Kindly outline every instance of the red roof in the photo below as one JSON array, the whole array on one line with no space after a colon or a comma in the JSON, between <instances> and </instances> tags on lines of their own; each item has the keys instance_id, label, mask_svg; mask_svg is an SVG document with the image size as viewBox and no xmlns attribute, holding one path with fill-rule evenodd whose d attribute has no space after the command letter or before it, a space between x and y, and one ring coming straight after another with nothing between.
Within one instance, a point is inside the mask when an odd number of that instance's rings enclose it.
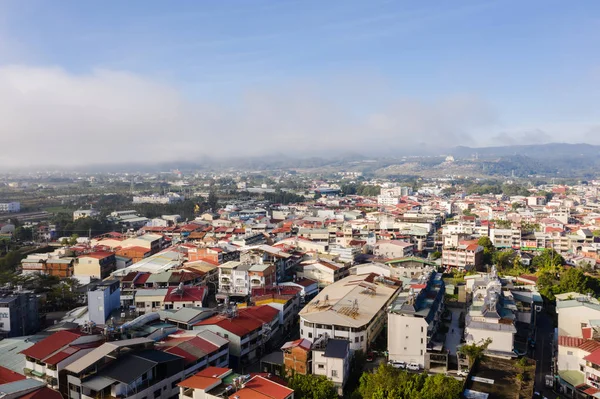
<instances>
[{"instance_id":1,"label":"red roof","mask_svg":"<svg viewBox=\"0 0 600 399\"><path fill-rule=\"evenodd\" d=\"M45 363L51 365L55 365L74 354L80 350L80 348L74 347L68 347L61 351L60 351L49 357L44 360Z\"/></svg>"},{"instance_id":2,"label":"red roof","mask_svg":"<svg viewBox=\"0 0 600 399\"><path fill-rule=\"evenodd\" d=\"M257 376L252 378L243 385L245 386L234 394L241 399L249 399L251 398L264 397L256 394L261 394L268 398L279 399L284 399L293 394L293 390L269 380L260 376Z\"/></svg>"},{"instance_id":3,"label":"red roof","mask_svg":"<svg viewBox=\"0 0 600 399\"><path fill-rule=\"evenodd\" d=\"M55 333L30 347L20 352L20 353L38 360L42 360L57 351L68 345L83 335L83 334L75 330L63 330Z\"/></svg>"},{"instance_id":4,"label":"red roof","mask_svg":"<svg viewBox=\"0 0 600 399\"><path fill-rule=\"evenodd\" d=\"M0 366L0 385L26 379L27 378L23 375L15 372L2 366Z\"/></svg>"},{"instance_id":5,"label":"red roof","mask_svg":"<svg viewBox=\"0 0 600 399\"><path fill-rule=\"evenodd\" d=\"M195 375L205 377L212 377L216 378L224 376L230 370L229 368L217 367L211 366L195 374Z\"/></svg>"},{"instance_id":6,"label":"red roof","mask_svg":"<svg viewBox=\"0 0 600 399\"><path fill-rule=\"evenodd\" d=\"M278 316L279 311L271 306L263 305L264 306L259 306L240 309L237 316L231 319L223 315L214 316L195 324L196 326L209 325L215 325L240 337L257 330L261 329L264 323L270 322Z\"/></svg>"},{"instance_id":7,"label":"red roof","mask_svg":"<svg viewBox=\"0 0 600 399\"><path fill-rule=\"evenodd\" d=\"M296 280L294 283L304 287L306 288L317 283L316 281L306 278L301 278L303 279Z\"/></svg>"},{"instance_id":8,"label":"red roof","mask_svg":"<svg viewBox=\"0 0 600 399\"><path fill-rule=\"evenodd\" d=\"M598 349L588 355L589 356L584 357L584 360L588 361L596 365L600 365L600 349Z\"/></svg>"},{"instance_id":9,"label":"red roof","mask_svg":"<svg viewBox=\"0 0 600 399\"><path fill-rule=\"evenodd\" d=\"M147 281L151 274L149 273L140 273L134 283L135 284L143 284Z\"/></svg>"},{"instance_id":10,"label":"red roof","mask_svg":"<svg viewBox=\"0 0 600 399\"><path fill-rule=\"evenodd\" d=\"M559 346L574 347L578 347L586 341L581 338L566 336L559 336L558 343Z\"/></svg>"},{"instance_id":11,"label":"red roof","mask_svg":"<svg viewBox=\"0 0 600 399\"><path fill-rule=\"evenodd\" d=\"M19 397L19 399L62 399L62 395L58 392L47 387L42 388L24 395Z\"/></svg>"},{"instance_id":12,"label":"red roof","mask_svg":"<svg viewBox=\"0 0 600 399\"><path fill-rule=\"evenodd\" d=\"M194 375L180 382L178 386L195 389L204 390L215 384L219 383L221 380L217 378L210 377L206 377Z\"/></svg>"},{"instance_id":13,"label":"red roof","mask_svg":"<svg viewBox=\"0 0 600 399\"><path fill-rule=\"evenodd\" d=\"M298 339L298 340L286 342L281 348L283 350L296 347L299 347L307 351L311 350L312 345L311 341L310 341L306 339Z\"/></svg>"},{"instance_id":14,"label":"red roof","mask_svg":"<svg viewBox=\"0 0 600 399\"><path fill-rule=\"evenodd\" d=\"M600 342L592 340L586 340L586 341L579 345L578 348L585 351L589 353L591 353L599 349L600 349Z\"/></svg>"},{"instance_id":15,"label":"red roof","mask_svg":"<svg viewBox=\"0 0 600 399\"><path fill-rule=\"evenodd\" d=\"M184 287L182 292L179 292L178 287L170 287L166 295L165 294L164 302L200 302L204 299L205 295L205 287Z\"/></svg>"},{"instance_id":16,"label":"red roof","mask_svg":"<svg viewBox=\"0 0 600 399\"><path fill-rule=\"evenodd\" d=\"M588 395L592 395L592 396L597 393L600 392L600 390L593 387L590 387L585 390L582 392Z\"/></svg>"}]
</instances>

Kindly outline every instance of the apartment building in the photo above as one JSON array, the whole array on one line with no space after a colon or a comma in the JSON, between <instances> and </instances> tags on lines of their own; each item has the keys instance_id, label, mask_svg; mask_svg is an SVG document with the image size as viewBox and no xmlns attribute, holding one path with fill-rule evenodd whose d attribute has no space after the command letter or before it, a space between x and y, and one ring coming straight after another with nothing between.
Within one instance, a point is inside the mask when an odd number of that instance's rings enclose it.
<instances>
[{"instance_id":1,"label":"apartment building","mask_svg":"<svg viewBox=\"0 0 600 399\"><path fill-rule=\"evenodd\" d=\"M218 278L219 286L217 299L224 299L230 296L240 296L244 297L250 294L250 285L249 270L253 265L249 263L243 263L239 261L230 261L218 266Z\"/></svg>"},{"instance_id":2,"label":"apartment building","mask_svg":"<svg viewBox=\"0 0 600 399\"><path fill-rule=\"evenodd\" d=\"M118 280L106 280L103 281L87 291L87 300L89 317L90 321L103 326L112 312L121 307L120 292L120 284Z\"/></svg>"},{"instance_id":3,"label":"apartment building","mask_svg":"<svg viewBox=\"0 0 600 399\"><path fill-rule=\"evenodd\" d=\"M373 254L378 257L390 259L407 257L413 255L415 249L413 243L397 240L381 240L376 242L373 249Z\"/></svg>"},{"instance_id":4,"label":"apartment building","mask_svg":"<svg viewBox=\"0 0 600 399\"><path fill-rule=\"evenodd\" d=\"M351 354L349 341L344 339L330 339L327 335L323 335L315 341L312 347L312 373L315 375L322 375L326 377L335 385L338 391L338 395L343 395L343 390L347 382L350 372Z\"/></svg>"},{"instance_id":5,"label":"apartment building","mask_svg":"<svg viewBox=\"0 0 600 399\"><path fill-rule=\"evenodd\" d=\"M104 338L101 334L95 333L91 330L80 329L59 331L36 343L32 346L20 352L25 358L25 364L24 373L29 377L43 382L53 389L60 389L60 392L66 395L67 391L64 379L59 382L59 376L63 376L61 372L65 367L93 350L104 342Z\"/></svg>"},{"instance_id":6,"label":"apartment building","mask_svg":"<svg viewBox=\"0 0 600 399\"><path fill-rule=\"evenodd\" d=\"M245 365L262 355L271 338L276 334L279 329L279 314L278 310L266 305L244 308L238 310L235 306L231 307L222 314L216 315L200 322L195 325L194 329L200 331L211 331L220 336L229 340L230 365L234 367Z\"/></svg>"},{"instance_id":7,"label":"apartment building","mask_svg":"<svg viewBox=\"0 0 600 399\"><path fill-rule=\"evenodd\" d=\"M444 248L442 251L442 266L464 270L480 270L483 266L483 247L475 241L463 241L455 248Z\"/></svg>"},{"instance_id":8,"label":"apartment building","mask_svg":"<svg viewBox=\"0 0 600 399\"><path fill-rule=\"evenodd\" d=\"M38 296L28 292L12 291L0 291L0 337L4 338L15 337L34 334L40 329L39 300Z\"/></svg>"},{"instance_id":9,"label":"apartment building","mask_svg":"<svg viewBox=\"0 0 600 399\"><path fill-rule=\"evenodd\" d=\"M80 279L89 281L91 279L100 279L102 280L108 277L112 272L116 270L116 261L115 254L111 252L96 251L98 252L92 252L79 256L74 266L74 277Z\"/></svg>"},{"instance_id":10,"label":"apartment building","mask_svg":"<svg viewBox=\"0 0 600 399\"><path fill-rule=\"evenodd\" d=\"M514 356L514 338L517 331L515 325L517 318L516 313L517 309L510 291L503 289L494 265L492 271L481 279L474 275L472 292L473 298L466 315L464 336L467 344L479 344L490 338L491 342L487 349L487 355L508 356Z\"/></svg>"},{"instance_id":11,"label":"apartment building","mask_svg":"<svg viewBox=\"0 0 600 399\"><path fill-rule=\"evenodd\" d=\"M490 239L496 248L510 248L519 247L521 242L521 229L505 229L491 228L490 231Z\"/></svg>"},{"instance_id":12,"label":"apartment building","mask_svg":"<svg viewBox=\"0 0 600 399\"><path fill-rule=\"evenodd\" d=\"M311 260L300 263L300 269L296 274L299 279L309 279L318 282L319 286L325 286L340 280L349 275L349 267L345 265L331 261L322 259L318 259L314 260Z\"/></svg>"},{"instance_id":13,"label":"apartment building","mask_svg":"<svg viewBox=\"0 0 600 399\"><path fill-rule=\"evenodd\" d=\"M387 318L386 310L397 294L398 287L371 274L359 276L349 276L327 286L300 311L300 338L313 341L326 333L329 338L350 340L350 350L366 350L381 331Z\"/></svg>"},{"instance_id":14,"label":"apartment building","mask_svg":"<svg viewBox=\"0 0 600 399\"><path fill-rule=\"evenodd\" d=\"M20 212L20 202L0 202L0 213L15 213Z\"/></svg>"},{"instance_id":15,"label":"apartment building","mask_svg":"<svg viewBox=\"0 0 600 399\"><path fill-rule=\"evenodd\" d=\"M146 338L137 338L105 343L65 367L68 399L79 399L109 397L133 399L154 398L167 399L179 394L178 383L183 379L185 364L183 357L154 349L154 341Z\"/></svg>"},{"instance_id":16,"label":"apartment building","mask_svg":"<svg viewBox=\"0 0 600 399\"><path fill-rule=\"evenodd\" d=\"M161 289L140 289L135 292L135 303L136 311L140 314L155 312L164 309L164 300L166 295L169 289L163 288Z\"/></svg>"},{"instance_id":17,"label":"apartment building","mask_svg":"<svg viewBox=\"0 0 600 399\"><path fill-rule=\"evenodd\" d=\"M418 279L413 280L398 296L392 303L388 311L388 345L389 359L409 363L416 363L422 368L427 369L440 366L446 368L448 364L447 353L443 350L444 344L444 337L437 334L444 308L444 298L445 288L441 273L436 273L432 267Z\"/></svg>"},{"instance_id":18,"label":"apartment building","mask_svg":"<svg viewBox=\"0 0 600 399\"><path fill-rule=\"evenodd\" d=\"M179 383L180 389L178 399L221 399L225 398L244 399L294 399L294 391L278 383L260 375L241 375L233 373L232 369L216 367L211 367L201 371Z\"/></svg>"}]
</instances>

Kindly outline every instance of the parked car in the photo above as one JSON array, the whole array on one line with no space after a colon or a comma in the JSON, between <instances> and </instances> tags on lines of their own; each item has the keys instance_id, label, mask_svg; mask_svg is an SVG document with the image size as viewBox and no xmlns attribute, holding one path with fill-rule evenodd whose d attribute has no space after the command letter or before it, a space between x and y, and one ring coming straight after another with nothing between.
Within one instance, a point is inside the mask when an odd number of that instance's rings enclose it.
<instances>
[{"instance_id":1,"label":"parked car","mask_svg":"<svg viewBox=\"0 0 600 399\"><path fill-rule=\"evenodd\" d=\"M368 362L372 362L374 360L375 356L373 352L369 352L366 356L366 361Z\"/></svg>"},{"instance_id":2,"label":"parked car","mask_svg":"<svg viewBox=\"0 0 600 399\"><path fill-rule=\"evenodd\" d=\"M457 375L462 377L466 377L468 376L468 372L470 372L466 369L461 369L457 371Z\"/></svg>"},{"instance_id":3,"label":"parked car","mask_svg":"<svg viewBox=\"0 0 600 399\"><path fill-rule=\"evenodd\" d=\"M406 365L406 369L409 370L414 371L418 371L420 370L420 366L416 363L409 363Z\"/></svg>"},{"instance_id":4,"label":"parked car","mask_svg":"<svg viewBox=\"0 0 600 399\"><path fill-rule=\"evenodd\" d=\"M401 361L395 361L391 360L388 362L392 367L400 369L405 369L406 367L406 363Z\"/></svg>"}]
</instances>

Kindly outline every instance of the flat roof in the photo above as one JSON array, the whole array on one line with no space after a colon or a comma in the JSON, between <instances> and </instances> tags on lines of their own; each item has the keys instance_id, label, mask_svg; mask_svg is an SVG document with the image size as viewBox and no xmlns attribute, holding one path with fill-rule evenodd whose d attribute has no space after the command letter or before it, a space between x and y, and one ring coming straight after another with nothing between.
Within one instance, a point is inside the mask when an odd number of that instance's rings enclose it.
<instances>
[{"instance_id":1,"label":"flat roof","mask_svg":"<svg viewBox=\"0 0 600 399\"><path fill-rule=\"evenodd\" d=\"M371 283L372 275L359 275L347 277L327 286L300 311L299 316L309 322L323 324L331 324L358 328L368 324L377 313L386 306L389 300L393 298L399 287L380 283Z\"/></svg>"},{"instance_id":2,"label":"flat roof","mask_svg":"<svg viewBox=\"0 0 600 399\"><path fill-rule=\"evenodd\" d=\"M145 338L136 338L127 340L108 342L93 350L75 361L66 367L65 369L74 373L79 373L92 365L113 351L121 347L137 345L147 343L152 343L155 341Z\"/></svg>"}]
</instances>

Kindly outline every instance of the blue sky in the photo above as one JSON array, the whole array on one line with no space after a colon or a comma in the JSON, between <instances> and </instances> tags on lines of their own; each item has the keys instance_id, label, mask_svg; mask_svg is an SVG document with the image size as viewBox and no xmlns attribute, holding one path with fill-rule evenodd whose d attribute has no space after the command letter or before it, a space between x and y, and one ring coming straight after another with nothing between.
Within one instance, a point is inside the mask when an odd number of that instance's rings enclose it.
<instances>
[{"instance_id":1,"label":"blue sky","mask_svg":"<svg viewBox=\"0 0 600 399\"><path fill-rule=\"evenodd\" d=\"M177 110L166 118L200 146L215 133L237 135L250 124L254 130L243 132L266 138L281 134L274 147L308 140L330 134L323 147L336 146L341 137L349 137L350 145L363 146L360 136L372 135L378 139L433 140L449 136L447 144L486 145L537 140L548 141L593 141L600 133L600 2L593 0L568 2L555 0L445 1L270 0L220 1L34 1L6 0L0 3L0 68L10 68L4 83L23 94L22 85L37 82L36 90L62 87L87 104L86 96L105 95L108 104L130 85L171 100L163 106ZM136 140L142 135L127 121L106 114L81 117L80 123L114 119L115 125L106 125ZM23 112L31 113L42 105L37 95L35 100L23 95ZM56 116L56 131L71 130L70 125ZM39 129L15 120L15 128ZM231 118L245 121L243 126L232 125ZM150 104L147 111L161 109L161 104ZM28 131L23 137L36 137L36 133ZM125 132L115 123L125 123ZM100 90L101 84L113 89Z\"/></svg>"}]
</instances>

